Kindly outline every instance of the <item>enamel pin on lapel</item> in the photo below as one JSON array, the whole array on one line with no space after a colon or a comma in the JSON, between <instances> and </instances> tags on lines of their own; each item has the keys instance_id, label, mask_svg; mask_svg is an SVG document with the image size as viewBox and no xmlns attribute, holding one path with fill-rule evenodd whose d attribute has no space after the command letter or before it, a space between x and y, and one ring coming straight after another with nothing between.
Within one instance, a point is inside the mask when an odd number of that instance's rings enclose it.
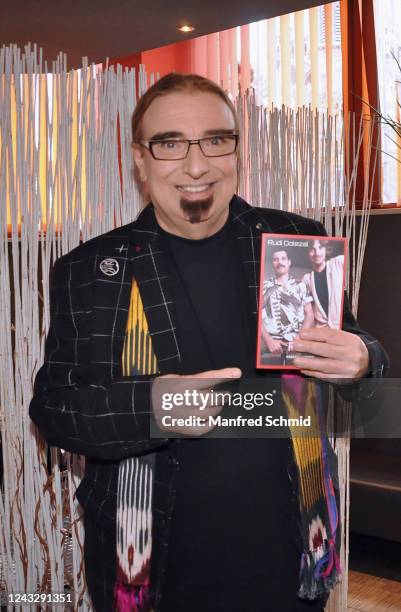
<instances>
[{"instance_id":1,"label":"enamel pin on lapel","mask_svg":"<svg viewBox=\"0 0 401 612\"><path fill-rule=\"evenodd\" d=\"M100 262L100 269L103 273L104 274L108 276L113 276L117 274L119 270L119 264L117 260L112 258L108 258L103 260Z\"/></svg>"}]
</instances>

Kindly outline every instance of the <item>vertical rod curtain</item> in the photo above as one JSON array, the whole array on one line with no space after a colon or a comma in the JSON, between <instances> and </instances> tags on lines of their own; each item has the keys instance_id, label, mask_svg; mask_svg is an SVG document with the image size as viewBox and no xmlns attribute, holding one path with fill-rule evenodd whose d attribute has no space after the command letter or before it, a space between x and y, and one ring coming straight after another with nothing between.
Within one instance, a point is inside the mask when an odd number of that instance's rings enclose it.
<instances>
[{"instance_id":1,"label":"vertical rod curtain","mask_svg":"<svg viewBox=\"0 0 401 612\"><path fill-rule=\"evenodd\" d=\"M219 33L220 57L220 84L225 91L230 90L229 71L229 36L228 29Z\"/></svg>"},{"instance_id":2,"label":"vertical rod curtain","mask_svg":"<svg viewBox=\"0 0 401 612\"><path fill-rule=\"evenodd\" d=\"M332 4L326 4L324 7L325 27L326 71L327 102L327 106L329 114L333 114L333 56L332 52L333 42L333 8Z\"/></svg>"},{"instance_id":3,"label":"vertical rod curtain","mask_svg":"<svg viewBox=\"0 0 401 612\"><path fill-rule=\"evenodd\" d=\"M276 94L277 86L277 70L276 63L277 65L276 50L276 24L275 19L270 19L266 21L267 33L267 55L268 53L267 62L267 76L268 108L275 104L277 93Z\"/></svg>"},{"instance_id":4,"label":"vertical rod curtain","mask_svg":"<svg viewBox=\"0 0 401 612\"><path fill-rule=\"evenodd\" d=\"M368 153L371 148L366 135L363 142L363 151L359 158L358 177L356 188L356 204L360 205L363 200L366 182L366 173L374 177L372 197L373 205L381 205L381 189L380 170L381 166L380 143L380 126L375 120L375 114L371 107L379 109L380 104L378 84L373 0L341 0L340 6L342 41L343 85L343 105L345 118L353 111L357 119L367 123L375 122L375 127L373 135L373 144L377 159ZM356 146L351 128L345 134L347 145L346 150L352 152ZM346 166L352 166L352 160Z\"/></svg>"},{"instance_id":5,"label":"vertical rod curtain","mask_svg":"<svg viewBox=\"0 0 401 612\"><path fill-rule=\"evenodd\" d=\"M194 51L193 56L192 70L196 73L203 75L206 75L208 72L208 39L207 35L202 37L198 37L193 40L193 47Z\"/></svg>"},{"instance_id":6,"label":"vertical rod curtain","mask_svg":"<svg viewBox=\"0 0 401 612\"><path fill-rule=\"evenodd\" d=\"M319 105L319 51L318 47L319 31L319 7L315 7L309 10L310 45L311 78L311 104L313 109L317 109Z\"/></svg>"},{"instance_id":7,"label":"vertical rod curtain","mask_svg":"<svg viewBox=\"0 0 401 612\"><path fill-rule=\"evenodd\" d=\"M291 106L291 90L290 86L291 82L291 76L290 41L290 15L284 15L280 17L280 36L281 58L281 80L282 104L289 107Z\"/></svg>"},{"instance_id":8,"label":"vertical rod curtain","mask_svg":"<svg viewBox=\"0 0 401 612\"><path fill-rule=\"evenodd\" d=\"M207 76L212 80L218 83L220 82L220 75L219 52L219 33L213 33L207 36Z\"/></svg>"},{"instance_id":9,"label":"vertical rod curtain","mask_svg":"<svg viewBox=\"0 0 401 612\"><path fill-rule=\"evenodd\" d=\"M234 98L238 95L238 70L237 47L237 35L236 28L232 28L229 32L229 46L230 68L230 72L231 92Z\"/></svg>"},{"instance_id":10,"label":"vertical rod curtain","mask_svg":"<svg viewBox=\"0 0 401 612\"><path fill-rule=\"evenodd\" d=\"M241 53L240 76L240 84L241 90L244 94L248 88L249 89L251 85L251 77L250 54L249 27L248 24L241 27Z\"/></svg>"},{"instance_id":11,"label":"vertical rod curtain","mask_svg":"<svg viewBox=\"0 0 401 612\"><path fill-rule=\"evenodd\" d=\"M251 45L249 24L186 41L186 48L182 47L183 43L176 44L180 52L189 56L188 64L191 71L204 75L221 85L234 99L240 88L243 93L257 83L263 82L263 103L269 107L276 106L299 107L310 104L313 109L328 107L331 115L334 111L334 63L333 46L335 42L334 28L335 7L332 3L269 19L253 24L253 45ZM322 82L320 61L325 65L326 82ZM324 99L327 93L327 105ZM309 47L305 45L309 39Z\"/></svg>"},{"instance_id":12,"label":"vertical rod curtain","mask_svg":"<svg viewBox=\"0 0 401 612\"><path fill-rule=\"evenodd\" d=\"M304 105L305 101L305 71L304 67L305 63L304 42L305 38L304 33L304 11L299 11L295 13L295 42L296 74L296 105L299 107Z\"/></svg>"}]
</instances>

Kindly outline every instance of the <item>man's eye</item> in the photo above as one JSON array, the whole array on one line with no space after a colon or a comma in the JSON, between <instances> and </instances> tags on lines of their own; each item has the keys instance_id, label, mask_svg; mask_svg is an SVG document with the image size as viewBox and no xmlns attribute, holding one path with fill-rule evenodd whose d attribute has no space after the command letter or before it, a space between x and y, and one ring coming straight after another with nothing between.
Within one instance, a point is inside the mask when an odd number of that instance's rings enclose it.
<instances>
[{"instance_id":1,"label":"man's eye","mask_svg":"<svg viewBox=\"0 0 401 612\"><path fill-rule=\"evenodd\" d=\"M177 147L180 143L178 141L174 141L172 140L170 141L164 141L159 143L159 145L161 148L168 149L173 149Z\"/></svg>"},{"instance_id":2,"label":"man's eye","mask_svg":"<svg viewBox=\"0 0 401 612\"><path fill-rule=\"evenodd\" d=\"M209 139L209 143L212 145L217 146L221 145L225 143L227 139L225 137L221 136L215 136Z\"/></svg>"}]
</instances>

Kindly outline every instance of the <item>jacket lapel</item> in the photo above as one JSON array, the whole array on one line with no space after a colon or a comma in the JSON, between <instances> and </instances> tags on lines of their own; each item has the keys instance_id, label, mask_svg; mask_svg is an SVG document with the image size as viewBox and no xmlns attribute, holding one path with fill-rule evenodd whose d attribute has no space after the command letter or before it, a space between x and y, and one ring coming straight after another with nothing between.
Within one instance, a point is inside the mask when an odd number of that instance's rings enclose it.
<instances>
[{"instance_id":1,"label":"jacket lapel","mask_svg":"<svg viewBox=\"0 0 401 612\"><path fill-rule=\"evenodd\" d=\"M101 242L94 261L94 306L92 334L93 339L91 361L94 365L94 374L99 381L116 378L122 375L122 358L133 278L136 278L160 373L174 373L180 362L180 354L176 334L176 328L167 268L162 247L162 243L152 206L147 206L136 221L117 232L105 237Z\"/></svg>"},{"instance_id":2,"label":"jacket lapel","mask_svg":"<svg viewBox=\"0 0 401 612\"><path fill-rule=\"evenodd\" d=\"M181 361L181 357L177 338L174 307L172 301L169 274L163 244L152 206L147 206L133 226L130 238L130 247L132 254L132 273L137 282L149 328L153 346L157 359L160 372L164 374L175 372Z\"/></svg>"},{"instance_id":3,"label":"jacket lapel","mask_svg":"<svg viewBox=\"0 0 401 612\"><path fill-rule=\"evenodd\" d=\"M90 363L94 365L94 374L101 381L121 376L122 366L121 359L126 328L132 280L132 266L130 261L127 237L123 235L102 240L94 259L94 291L93 302L94 306L91 349L92 353Z\"/></svg>"},{"instance_id":4,"label":"jacket lapel","mask_svg":"<svg viewBox=\"0 0 401 612\"><path fill-rule=\"evenodd\" d=\"M271 232L273 231L269 224L259 215L257 209L251 207L239 197L235 196L232 201L230 207L230 214L233 226L234 237L237 243L241 272L246 288L251 314L252 312L252 323L256 330L259 295L260 260L261 248L261 234L264 232Z\"/></svg>"}]
</instances>

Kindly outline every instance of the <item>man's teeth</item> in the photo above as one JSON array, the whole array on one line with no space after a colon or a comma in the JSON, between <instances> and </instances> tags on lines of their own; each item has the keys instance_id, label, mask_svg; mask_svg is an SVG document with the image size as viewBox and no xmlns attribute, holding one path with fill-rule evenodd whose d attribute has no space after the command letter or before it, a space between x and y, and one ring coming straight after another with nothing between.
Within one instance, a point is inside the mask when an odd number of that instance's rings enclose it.
<instances>
[{"instance_id":1,"label":"man's teeth","mask_svg":"<svg viewBox=\"0 0 401 612\"><path fill-rule=\"evenodd\" d=\"M188 186L178 186L177 189L181 191L191 192L193 193L197 193L205 191L210 188L210 184L206 184L208 185Z\"/></svg>"}]
</instances>

